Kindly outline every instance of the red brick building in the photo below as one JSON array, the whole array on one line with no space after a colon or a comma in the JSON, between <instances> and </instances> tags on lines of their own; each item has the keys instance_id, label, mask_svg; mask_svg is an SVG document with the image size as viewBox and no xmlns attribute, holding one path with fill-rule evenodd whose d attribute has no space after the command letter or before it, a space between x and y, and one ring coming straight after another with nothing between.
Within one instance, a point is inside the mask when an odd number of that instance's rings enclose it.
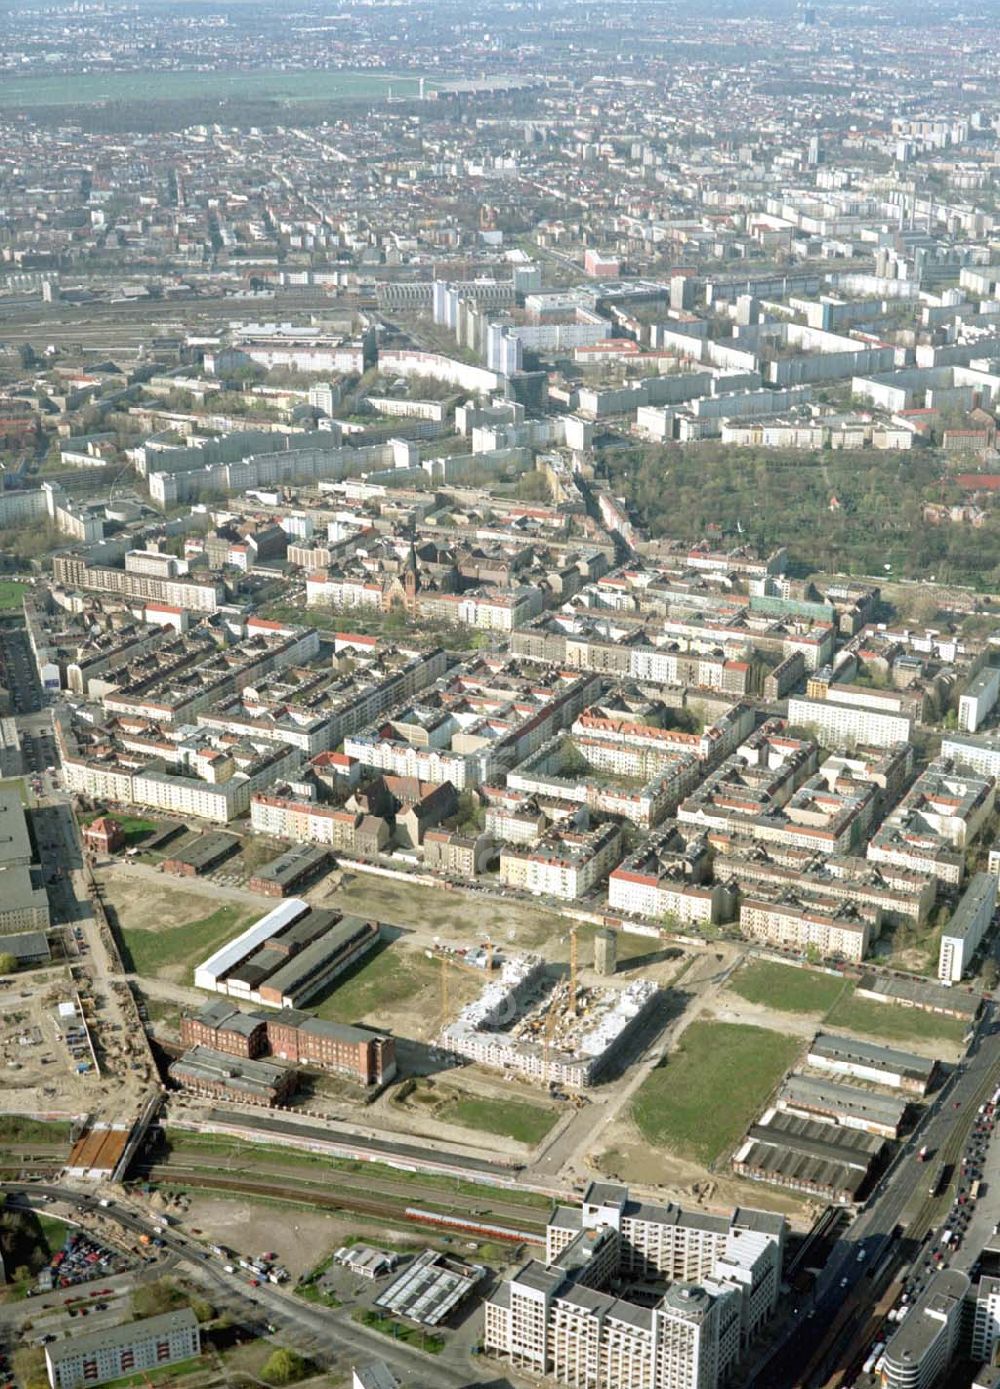
<instances>
[{"instance_id":1,"label":"red brick building","mask_svg":"<svg viewBox=\"0 0 1000 1389\"><path fill-rule=\"evenodd\" d=\"M273 1013L246 1013L222 999L208 1003L197 1014L181 1015L181 1041L186 1049L198 1048L250 1060L268 1056L286 1062L347 1075L357 1083L366 1086L384 1084L396 1074L395 1038L358 1027L346 1026L322 1020L300 1010L286 1009Z\"/></svg>"},{"instance_id":2,"label":"red brick building","mask_svg":"<svg viewBox=\"0 0 1000 1389\"><path fill-rule=\"evenodd\" d=\"M385 1083L396 1074L395 1038L356 1027L338 1024L295 1010L286 1009L267 1018L267 1034L271 1055L287 1061L324 1070L344 1073L365 1086Z\"/></svg>"},{"instance_id":3,"label":"red brick building","mask_svg":"<svg viewBox=\"0 0 1000 1389\"><path fill-rule=\"evenodd\" d=\"M96 853L108 855L121 851L125 844L125 837L120 825L109 817L99 817L84 828L83 835L86 846Z\"/></svg>"},{"instance_id":4,"label":"red brick building","mask_svg":"<svg viewBox=\"0 0 1000 1389\"><path fill-rule=\"evenodd\" d=\"M266 1021L260 1014L244 1013L223 1000L209 1002L195 1015L182 1015L180 1029L182 1045L186 1048L202 1046L230 1055L253 1059L269 1054Z\"/></svg>"}]
</instances>

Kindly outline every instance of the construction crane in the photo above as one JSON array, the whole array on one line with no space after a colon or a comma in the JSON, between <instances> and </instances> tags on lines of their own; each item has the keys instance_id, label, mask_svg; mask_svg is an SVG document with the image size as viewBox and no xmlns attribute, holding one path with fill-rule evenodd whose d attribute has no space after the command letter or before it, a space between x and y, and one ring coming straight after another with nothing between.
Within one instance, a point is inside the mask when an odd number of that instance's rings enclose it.
<instances>
[{"instance_id":1,"label":"construction crane","mask_svg":"<svg viewBox=\"0 0 1000 1389\"><path fill-rule=\"evenodd\" d=\"M449 993L449 968L462 970L482 978L484 971L478 966L468 962L460 957L438 950L424 950L427 959L439 961L441 967L440 980L440 988L441 1010L440 1027L444 1027L448 1020L450 1000ZM493 966L493 943L488 937L484 944L487 954L487 968L485 973L488 978Z\"/></svg>"},{"instance_id":2,"label":"construction crane","mask_svg":"<svg viewBox=\"0 0 1000 1389\"><path fill-rule=\"evenodd\" d=\"M573 924L569 929L570 943L569 970L569 981L566 1008L567 1015L576 1017L577 1007L577 987L578 953L577 925Z\"/></svg>"},{"instance_id":3,"label":"construction crane","mask_svg":"<svg viewBox=\"0 0 1000 1389\"><path fill-rule=\"evenodd\" d=\"M549 1007L545 1020L543 1035L543 1054L544 1080L548 1080L548 1069L552 1039L558 1020L558 1010L554 1004Z\"/></svg>"}]
</instances>

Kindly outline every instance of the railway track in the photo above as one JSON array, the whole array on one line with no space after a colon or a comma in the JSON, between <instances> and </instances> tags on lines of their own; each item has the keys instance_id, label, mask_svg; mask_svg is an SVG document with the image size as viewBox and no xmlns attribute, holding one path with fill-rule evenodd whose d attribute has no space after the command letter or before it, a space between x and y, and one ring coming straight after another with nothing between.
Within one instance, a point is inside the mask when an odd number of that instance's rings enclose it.
<instances>
[{"instance_id":1,"label":"railway track","mask_svg":"<svg viewBox=\"0 0 1000 1389\"><path fill-rule=\"evenodd\" d=\"M958 1168L958 1164L972 1128L978 1108L996 1088L996 1076L989 1072L967 1104L965 1121L953 1129L948 1139L934 1156L934 1164L941 1162L954 1168L952 1179L943 1192L933 1197L927 1195L906 1228L905 1237L909 1240L919 1243L936 1224L939 1214L947 1208L951 1200L950 1193Z\"/></svg>"},{"instance_id":2,"label":"railway track","mask_svg":"<svg viewBox=\"0 0 1000 1389\"><path fill-rule=\"evenodd\" d=\"M254 1175L218 1176L218 1165L199 1165L195 1163L138 1164L134 1172L157 1184L170 1184L208 1186L224 1181L230 1184L225 1189L298 1200L328 1209L346 1209L368 1214L368 1204L378 1214L390 1213L401 1219L407 1206L420 1203L447 1213L462 1216L487 1215L486 1209L471 1204L471 1198L410 1184L397 1188L382 1179L344 1177L336 1172L324 1173L321 1186L313 1179L280 1171L262 1171ZM496 1193L490 1198L494 1200L487 1214L493 1219L512 1223L531 1231L544 1232L546 1222L540 1211L502 1202L496 1203ZM384 1198L376 1203L370 1197Z\"/></svg>"},{"instance_id":3,"label":"railway track","mask_svg":"<svg viewBox=\"0 0 1000 1389\"><path fill-rule=\"evenodd\" d=\"M179 1154L153 1154L132 1164L132 1171L139 1172L156 1169L161 1172L223 1172L227 1175L254 1175L310 1185L345 1186L362 1181L366 1189L384 1196L406 1196L406 1200L450 1201L451 1206L472 1209L484 1206L500 1206L520 1220L539 1220L552 1206L549 1198L543 1207L524 1199L516 1186L491 1186L484 1183L470 1191L464 1178L456 1178L454 1188L443 1184L450 1180L440 1175L436 1182L418 1174L395 1178L384 1163L368 1164L351 1171L334 1162L327 1168L319 1162L307 1171L290 1161L284 1163L279 1157L268 1157L267 1161L231 1165L216 1158L179 1150Z\"/></svg>"},{"instance_id":4,"label":"railway track","mask_svg":"<svg viewBox=\"0 0 1000 1389\"><path fill-rule=\"evenodd\" d=\"M428 1218L425 1222L406 1214L407 1201L378 1201L349 1192L329 1193L300 1184L290 1186L286 1180L276 1183L242 1177L224 1177L199 1169L194 1169L192 1184L206 1190L225 1192L280 1201L286 1204L300 1204L310 1208L372 1216L381 1220L433 1225L435 1212L427 1212ZM539 1240L545 1227L536 1221L519 1223L528 1225L531 1234L537 1229ZM161 1174L173 1181L179 1179L177 1168L163 1168ZM470 1213L459 1208L458 1214L466 1215ZM157 1169L151 1169L151 1176L155 1174Z\"/></svg>"}]
</instances>

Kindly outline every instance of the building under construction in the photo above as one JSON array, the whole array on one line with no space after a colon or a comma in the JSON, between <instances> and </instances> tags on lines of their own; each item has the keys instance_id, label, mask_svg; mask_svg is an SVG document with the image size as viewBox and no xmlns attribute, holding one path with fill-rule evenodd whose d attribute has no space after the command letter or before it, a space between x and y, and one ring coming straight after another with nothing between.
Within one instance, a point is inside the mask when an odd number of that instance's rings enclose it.
<instances>
[{"instance_id":1,"label":"building under construction","mask_svg":"<svg viewBox=\"0 0 1000 1389\"><path fill-rule=\"evenodd\" d=\"M535 955L507 958L496 978L442 1030L441 1041L449 1050L472 1061L556 1088L580 1089L594 1082L604 1067L654 1005L659 990L648 980L634 981L622 989L579 987L572 958L570 976L552 987L545 975L544 962Z\"/></svg>"}]
</instances>

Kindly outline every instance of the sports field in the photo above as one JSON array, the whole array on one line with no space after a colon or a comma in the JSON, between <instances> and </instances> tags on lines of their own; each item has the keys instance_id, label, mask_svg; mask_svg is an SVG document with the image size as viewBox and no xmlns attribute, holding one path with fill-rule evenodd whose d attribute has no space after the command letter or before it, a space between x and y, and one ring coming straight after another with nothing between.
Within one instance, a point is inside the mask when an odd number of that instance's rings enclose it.
<instances>
[{"instance_id":1,"label":"sports field","mask_svg":"<svg viewBox=\"0 0 1000 1389\"><path fill-rule=\"evenodd\" d=\"M209 98L219 101L249 99L294 103L348 100L379 100L391 96L412 98L419 94L419 78L378 72L314 71L284 72L267 69L241 71L176 71L67 74L9 78L0 83L0 107L29 108L52 105L91 105L100 103L193 100Z\"/></svg>"},{"instance_id":2,"label":"sports field","mask_svg":"<svg viewBox=\"0 0 1000 1389\"><path fill-rule=\"evenodd\" d=\"M24 584L9 579L0 579L0 611L21 611L23 599L28 589ZM0 83L0 104L3 104L3 85Z\"/></svg>"}]
</instances>

